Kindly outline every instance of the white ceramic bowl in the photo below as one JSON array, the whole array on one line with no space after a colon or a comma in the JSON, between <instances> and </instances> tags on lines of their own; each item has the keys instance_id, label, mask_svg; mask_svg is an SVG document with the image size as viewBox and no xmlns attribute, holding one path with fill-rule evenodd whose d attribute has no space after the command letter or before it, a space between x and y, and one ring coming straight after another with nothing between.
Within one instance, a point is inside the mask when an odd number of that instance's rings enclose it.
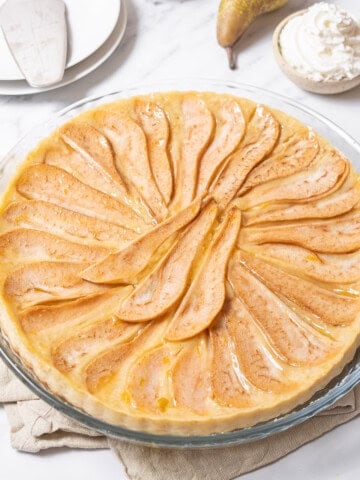
<instances>
[{"instance_id":1,"label":"white ceramic bowl","mask_svg":"<svg viewBox=\"0 0 360 480\"><path fill-rule=\"evenodd\" d=\"M307 10L305 9L297 12L283 19L276 28L273 35L273 49L276 61L284 74L294 83L301 88L314 93L323 94L336 94L344 92L356 87L356 86L360 85L360 75L352 79L346 79L335 81L315 81L310 79L290 65L284 58L281 51L280 36L282 30L289 20L299 15L303 15Z\"/></svg>"}]
</instances>

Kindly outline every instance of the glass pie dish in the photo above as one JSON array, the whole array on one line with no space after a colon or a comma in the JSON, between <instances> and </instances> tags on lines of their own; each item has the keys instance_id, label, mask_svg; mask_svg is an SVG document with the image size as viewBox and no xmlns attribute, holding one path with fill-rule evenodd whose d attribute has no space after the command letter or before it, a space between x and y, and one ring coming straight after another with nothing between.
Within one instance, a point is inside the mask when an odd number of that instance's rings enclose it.
<instances>
[{"instance_id":1,"label":"glass pie dish","mask_svg":"<svg viewBox=\"0 0 360 480\"><path fill-rule=\"evenodd\" d=\"M360 374L359 354L345 369L342 374L331 382L327 387L316 394L310 401L287 414L251 427L224 433L205 436L190 436L158 435L126 429L100 420L74 407L49 391L26 367L9 346L3 335L0 339L2 355L9 365L22 380L38 395L50 404L64 413L91 428L110 436L149 445L172 447L209 447L240 443L258 439L298 424L330 406L359 382ZM233 94L251 99L258 103L263 103L297 118L328 140L356 165L356 159L359 155L360 149L356 142L325 118L284 98L261 89L239 84L227 84L217 81L187 79L175 82L166 82L125 89L109 95L83 100L64 110L23 138L3 161L0 182L0 188L4 189L16 168L21 162L27 153L31 149L43 138L66 121L84 111L112 101L140 94L144 94L156 91L191 90Z\"/></svg>"}]
</instances>

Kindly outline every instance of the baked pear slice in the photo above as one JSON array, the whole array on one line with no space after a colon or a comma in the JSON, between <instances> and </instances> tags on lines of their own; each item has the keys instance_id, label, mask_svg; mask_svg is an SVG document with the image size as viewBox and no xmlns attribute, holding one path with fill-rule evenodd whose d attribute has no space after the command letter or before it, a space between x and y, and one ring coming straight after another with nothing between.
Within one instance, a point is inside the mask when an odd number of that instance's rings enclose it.
<instances>
[{"instance_id":1,"label":"baked pear slice","mask_svg":"<svg viewBox=\"0 0 360 480\"><path fill-rule=\"evenodd\" d=\"M216 132L213 140L201 159L197 187L197 196L206 192L209 186L219 169L230 154L237 148L243 137L246 128L243 114L239 104L233 100L227 99L222 102L216 113Z\"/></svg>"},{"instance_id":2,"label":"baked pear slice","mask_svg":"<svg viewBox=\"0 0 360 480\"><path fill-rule=\"evenodd\" d=\"M6 278L4 285L4 293L19 308L24 308L41 303L78 298L102 292L109 288L102 285L96 285L82 280L79 274L84 267L84 264L60 262L43 261L39 262L26 264L10 273Z\"/></svg>"},{"instance_id":3,"label":"baked pear slice","mask_svg":"<svg viewBox=\"0 0 360 480\"><path fill-rule=\"evenodd\" d=\"M11 264L17 264L32 261L51 260L73 262L78 263L93 262L97 262L108 256L111 249L103 246L87 245L76 243L49 233L30 229L19 228L0 235L0 259L5 262Z\"/></svg>"},{"instance_id":4,"label":"baked pear slice","mask_svg":"<svg viewBox=\"0 0 360 480\"><path fill-rule=\"evenodd\" d=\"M29 199L40 200L89 216L97 218L104 221L109 221L116 224L136 231L140 228L144 228L144 221L129 207L123 204L106 194L92 188L84 184L68 173L61 169L49 165L42 164L31 166L26 169L18 180L16 187L19 193Z\"/></svg>"},{"instance_id":5,"label":"baked pear slice","mask_svg":"<svg viewBox=\"0 0 360 480\"><path fill-rule=\"evenodd\" d=\"M220 314L218 319L214 323L209 330L209 336L211 351L211 382L214 401L220 405L227 407L237 407L242 408L251 406L252 400L250 394L251 387L245 379L245 377L241 375L238 361L232 347L233 341L226 327L224 315Z\"/></svg>"},{"instance_id":6,"label":"baked pear slice","mask_svg":"<svg viewBox=\"0 0 360 480\"><path fill-rule=\"evenodd\" d=\"M323 198L311 200L305 203L265 204L261 205L260 208L256 207L244 212L244 225L252 225L261 223L291 220L298 220L312 218L317 219L335 217L346 213L353 209L359 201L359 192L360 182L353 183L350 178L343 187L339 190L330 195Z\"/></svg>"},{"instance_id":7,"label":"baked pear slice","mask_svg":"<svg viewBox=\"0 0 360 480\"><path fill-rule=\"evenodd\" d=\"M306 137L296 134L293 135L282 144L280 149L274 153L251 171L239 192L241 195L256 186L278 178L287 177L307 168L314 160L317 156L319 152L319 143L315 134L310 129Z\"/></svg>"},{"instance_id":8,"label":"baked pear slice","mask_svg":"<svg viewBox=\"0 0 360 480\"><path fill-rule=\"evenodd\" d=\"M168 145L170 133L168 120L164 111L159 105L155 103L138 100L135 106L135 110L138 122L145 133L151 170L158 188L163 198L165 204L168 205L171 199L173 191L173 178L171 162L168 152Z\"/></svg>"},{"instance_id":9,"label":"baked pear slice","mask_svg":"<svg viewBox=\"0 0 360 480\"><path fill-rule=\"evenodd\" d=\"M323 288L315 283L286 272L255 257L253 255L242 252L238 254L238 258L253 272L274 292L279 294L294 303L303 310L308 312L321 320L325 323L332 325L349 325L356 317L360 310L360 292L352 288L341 290L337 289L333 290Z\"/></svg>"},{"instance_id":10,"label":"baked pear slice","mask_svg":"<svg viewBox=\"0 0 360 480\"><path fill-rule=\"evenodd\" d=\"M84 381L89 391L93 393L99 390L119 373L124 365L138 356L139 357L154 344L160 343L161 339L160 335L163 332L164 326L162 322L155 322L156 324L149 323L141 328L135 337L129 341L112 347L107 349L88 363L84 369ZM119 394L126 403L131 399L128 391L124 389L121 395Z\"/></svg>"},{"instance_id":11,"label":"baked pear slice","mask_svg":"<svg viewBox=\"0 0 360 480\"><path fill-rule=\"evenodd\" d=\"M79 153L72 151L64 145L63 148L52 148L47 151L44 156L44 163L61 169L72 175L83 183L99 191L107 194L115 198L124 202L125 196L123 191L119 189L117 185L112 182L104 175L96 171ZM131 203L129 201L124 203Z\"/></svg>"},{"instance_id":12,"label":"baked pear slice","mask_svg":"<svg viewBox=\"0 0 360 480\"><path fill-rule=\"evenodd\" d=\"M80 122L73 122L66 125L61 129L60 134L63 141L84 158L89 166L100 175L105 176L109 179L109 182L116 184L123 194L126 194L128 190L126 185L116 169L114 155L111 145L105 136L98 130L94 127L88 124Z\"/></svg>"},{"instance_id":13,"label":"baked pear slice","mask_svg":"<svg viewBox=\"0 0 360 480\"><path fill-rule=\"evenodd\" d=\"M104 292L75 300L52 305L42 305L30 307L21 312L19 316L20 323L23 329L28 333L34 333L53 327L65 327L70 328L86 321L100 320L108 318L113 315L120 302L132 291L132 287L127 286L110 289Z\"/></svg>"},{"instance_id":14,"label":"baked pear slice","mask_svg":"<svg viewBox=\"0 0 360 480\"><path fill-rule=\"evenodd\" d=\"M163 220L167 215L167 208L157 186L150 166L148 154L145 134L141 127L129 117L110 112L100 111L95 114L95 119L101 127L111 143L116 155L116 166L122 177L133 186L148 207L155 218L159 221Z\"/></svg>"},{"instance_id":15,"label":"baked pear slice","mask_svg":"<svg viewBox=\"0 0 360 480\"><path fill-rule=\"evenodd\" d=\"M91 244L97 244L99 247L104 245L119 248L124 247L133 241L138 236L134 230L127 229L123 227L98 218L88 216L47 202L35 200L12 202L3 213L3 217L7 224L13 227L21 227L34 229L45 232L50 232L59 236L76 242L85 241Z\"/></svg>"},{"instance_id":16,"label":"baked pear slice","mask_svg":"<svg viewBox=\"0 0 360 480\"><path fill-rule=\"evenodd\" d=\"M301 203L313 198L319 199L332 193L340 188L349 173L349 165L348 161L336 152L328 152L321 160L318 164L309 169L300 172L284 179L276 179L258 187L252 190L240 200L241 207L246 210L257 205L272 202L277 203L283 201L297 202Z\"/></svg>"},{"instance_id":17,"label":"baked pear slice","mask_svg":"<svg viewBox=\"0 0 360 480\"><path fill-rule=\"evenodd\" d=\"M360 211L356 210L340 217L329 220L320 221L312 220L294 223L282 224L276 224L272 226L254 227L247 227L242 229L238 241L238 246L241 248L243 244L252 243L256 244L271 243L282 243L293 244L301 246L317 252L332 253L345 253L352 252L360 248Z\"/></svg>"},{"instance_id":18,"label":"baked pear slice","mask_svg":"<svg viewBox=\"0 0 360 480\"><path fill-rule=\"evenodd\" d=\"M295 273L299 276L302 276L322 282L337 284L342 284L355 283L360 281L360 252L356 251L352 253L335 254L315 253L308 249L295 245L291 245L276 243L269 243L260 245L248 245L244 247L246 251L252 254L256 257L264 260L287 271Z\"/></svg>"},{"instance_id":19,"label":"baked pear slice","mask_svg":"<svg viewBox=\"0 0 360 480\"><path fill-rule=\"evenodd\" d=\"M229 347L234 349L235 357L238 363L238 368L242 372L244 380L250 382L246 391L251 392L251 385L266 392L284 392L293 386L287 377L287 366L273 350L267 338L257 325L255 321L242 301L234 296L228 303L224 313L224 327L229 333L230 338Z\"/></svg>"},{"instance_id":20,"label":"baked pear slice","mask_svg":"<svg viewBox=\"0 0 360 480\"><path fill-rule=\"evenodd\" d=\"M53 345L51 349L51 357L57 369L64 373L69 373L76 369L81 370L81 366L87 363L97 355L103 351L132 339L139 330L139 326L135 324L130 324L111 317L79 329L75 334L72 333Z\"/></svg>"},{"instance_id":21,"label":"baked pear slice","mask_svg":"<svg viewBox=\"0 0 360 480\"><path fill-rule=\"evenodd\" d=\"M228 261L234 247L240 229L241 221L241 212L236 207L232 207L227 213L212 241L200 267L191 285L180 304L172 320L166 333L166 339L172 341L180 341L194 336L207 328L219 313L225 300L225 280Z\"/></svg>"},{"instance_id":22,"label":"baked pear slice","mask_svg":"<svg viewBox=\"0 0 360 480\"><path fill-rule=\"evenodd\" d=\"M330 353L333 347L331 340L320 333L308 324L241 264L241 259L235 255L229 264L228 278L236 296L242 299L248 310L270 340L273 347L286 362L295 365L313 365L323 361Z\"/></svg>"},{"instance_id":23,"label":"baked pear slice","mask_svg":"<svg viewBox=\"0 0 360 480\"><path fill-rule=\"evenodd\" d=\"M172 371L172 380L175 404L189 411L201 415L208 411L211 404L211 382L210 373L208 367L210 359L205 345L204 338L200 337L184 347L178 355Z\"/></svg>"},{"instance_id":24,"label":"baked pear slice","mask_svg":"<svg viewBox=\"0 0 360 480\"><path fill-rule=\"evenodd\" d=\"M278 139L280 131L280 127L278 122L270 111L261 106L257 107L251 122L250 132L254 131L257 133L245 138L245 145L230 156L223 169L219 177L210 188L211 193L220 206L224 208L237 194L245 179L252 169L271 153Z\"/></svg>"},{"instance_id":25,"label":"baked pear slice","mask_svg":"<svg viewBox=\"0 0 360 480\"><path fill-rule=\"evenodd\" d=\"M201 251L203 242L207 236L215 220L217 213L217 208L215 204L211 202L206 206L195 220L190 225L149 276L139 283L134 291L118 308L116 314L119 319L131 322L142 322L161 317L169 311L182 296L188 284L189 275L198 253Z\"/></svg>"},{"instance_id":26,"label":"baked pear slice","mask_svg":"<svg viewBox=\"0 0 360 480\"><path fill-rule=\"evenodd\" d=\"M143 411L162 413L166 412L168 408L173 406L171 387L169 380L171 373L171 366L181 348L180 346L173 346L165 345L145 352L128 371L128 381L126 386L126 390L129 394L132 402L137 408Z\"/></svg>"},{"instance_id":27,"label":"baked pear slice","mask_svg":"<svg viewBox=\"0 0 360 480\"><path fill-rule=\"evenodd\" d=\"M87 280L98 283L131 283L137 275L147 266L150 259L161 244L168 238L191 222L199 212L202 202L200 197L190 205L163 222L149 232L134 241L124 249L110 255L102 261L88 268L82 273L82 277Z\"/></svg>"},{"instance_id":28,"label":"baked pear slice","mask_svg":"<svg viewBox=\"0 0 360 480\"><path fill-rule=\"evenodd\" d=\"M189 204L195 196L201 159L213 137L215 126L214 118L211 112L207 107L204 101L200 99L195 95L186 95L183 100L181 105L183 122L181 144L181 160L176 167L176 175L177 179L174 205L179 208L183 208Z\"/></svg>"},{"instance_id":29,"label":"baked pear slice","mask_svg":"<svg viewBox=\"0 0 360 480\"><path fill-rule=\"evenodd\" d=\"M73 122L65 125L60 131L60 137L67 147L48 150L45 155L45 163L63 169L88 185L112 196L125 204L131 203L129 195L128 187L120 176L115 166L115 162L114 153L110 144L106 137L98 130L89 124L82 122Z\"/></svg>"}]
</instances>

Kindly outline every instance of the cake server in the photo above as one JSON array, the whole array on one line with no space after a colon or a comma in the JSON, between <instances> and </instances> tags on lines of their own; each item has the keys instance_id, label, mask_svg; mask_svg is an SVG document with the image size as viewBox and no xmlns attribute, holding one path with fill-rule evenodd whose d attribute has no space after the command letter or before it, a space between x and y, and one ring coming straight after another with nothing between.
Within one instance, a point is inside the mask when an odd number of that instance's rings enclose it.
<instances>
[{"instance_id":1,"label":"cake server","mask_svg":"<svg viewBox=\"0 0 360 480\"><path fill-rule=\"evenodd\" d=\"M0 9L0 24L11 52L26 80L32 87L41 88L57 83L63 78L66 60L67 48L67 31L65 13L65 6L62 0L7 0Z\"/></svg>"}]
</instances>

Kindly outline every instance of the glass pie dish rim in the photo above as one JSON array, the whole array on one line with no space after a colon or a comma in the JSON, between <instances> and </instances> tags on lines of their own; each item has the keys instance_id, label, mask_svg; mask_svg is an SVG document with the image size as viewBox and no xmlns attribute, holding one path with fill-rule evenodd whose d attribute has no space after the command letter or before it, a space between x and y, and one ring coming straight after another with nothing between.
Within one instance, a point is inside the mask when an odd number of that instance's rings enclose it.
<instances>
[{"instance_id":1,"label":"glass pie dish rim","mask_svg":"<svg viewBox=\"0 0 360 480\"><path fill-rule=\"evenodd\" d=\"M253 426L229 432L202 436L187 436L156 434L132 430L108 423L82 411L49 391L24 364L20 358L11 348L0 330L0 355L15 374L19 378L37 395L59 411L92 429L111 437L147 445L182 448L212 447L239 444L260 439L287 429L299 424L332 405L360 382L360 350L356 353L352 362L346 366L342 373L326 387L316 394L306 403L281 416ZM301 113L300 116L289 113L302 121L307 116L334 135L357 154L360 155L360 144L337 125L322 115L284 96L259 87L246 84L219 80L201 79L197 77L144 84L122 88L115 92L84 98L61 110L23 136L0 163L0 176L5 178L8 184L14 172L7 173L6 168L25 144L25 152L29 150L28 143L35 144L63 122L87 109L122 98L156 91L187 90L220 91L246 97L248 94L268 98L264 103L287 113L286 107ZM333 143L333 138L327 138ZM45 129L49 130L44 134ZM274 101L277 105L273 106Z\"/></svg>"}]
</instances>

